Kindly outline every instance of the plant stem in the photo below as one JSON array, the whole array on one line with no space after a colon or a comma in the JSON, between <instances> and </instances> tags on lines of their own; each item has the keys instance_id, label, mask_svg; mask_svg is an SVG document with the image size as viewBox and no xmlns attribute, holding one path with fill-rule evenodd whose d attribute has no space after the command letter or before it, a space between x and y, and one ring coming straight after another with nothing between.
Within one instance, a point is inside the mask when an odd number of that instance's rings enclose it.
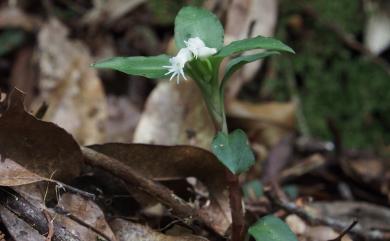
<instances>
[{"instance_id":1,"label":"plant stem","mask_svg":"<svg viewBox=\"0 0 390 241\"><path fill-rule=\"evenodd\" d=\"M243 241L245 237L245 218L242 203L242 196L238 177L232 173L226 167L225 174L226 178L229 189L229 195L231 212L232 220L232 232L231 241Z\"/></svg>"},{"instance_id":2,"label":"plant stem","mask_svg":"<svg viewBox=\"0 0 390 241\"><path fill-rule=\"evenodd\" d=\"M218 67L214 68L215 72L210 75L211 80L207 80L208 76L207 72L211 69L206 69L210 66L204 66L200 64L193 63L187 70L189 74L197 83L201 91L207 107L215 126L216 132L222 132L228 135L228 131L224 103L224 93L218 80ZM225 178L228 186L232 221L232 230L231 241L243 241L245 238L245 218L242 203L242 195L238 177L234 174L225 166ZM202 73L201 77L196 73ZM209 61L207 64L212 65Z\"/></svg>"},{"instance_id":3,"label":"plant stem","mask_svg":"<svg viewBox=\"0 0 390 241\"><path fill-rule=\"evenodd\" d=\"M234 174L227 168L225 168L225 176L229 190L229 196L231 212L232 222L232 230L231 241L243 241L245 238L245 219L244 212L242 204L242 195L238 176ZM228 130L224 106L224 102L223 93L220 94L222 95L218 97L217 105L212 109L219 109L220 111L218 119L214 118L218 115L215 113L210 113L213 117L214 121L217 131L220 131L228 135ZM209 111L212 112L212 111L209 106Z\"/></svg>"}]
</instances>

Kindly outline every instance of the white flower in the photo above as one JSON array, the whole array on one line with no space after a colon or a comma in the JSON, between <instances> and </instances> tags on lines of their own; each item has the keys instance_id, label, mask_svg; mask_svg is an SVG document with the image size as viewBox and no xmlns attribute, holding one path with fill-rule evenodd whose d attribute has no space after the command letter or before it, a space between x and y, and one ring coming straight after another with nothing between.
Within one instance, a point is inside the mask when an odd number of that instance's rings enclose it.
<instances>
[{"instance_id":1,"label":"white flower","mask_svg":"<svg viewBox=\"0 0 390 241\"><path fill-rule=\"evenodd\" d=\"M206 58L216 53L218 51L214 48L212 48L206 47L205 43L198 37L194 37L196 38L190 38L186 41L184 41L188 49L191 51L195 58Z\"/></svg>"},{"instance_id":2,"label":"white flower","mask_svg":"<svg viewBox=\"0 0 390 241\"><path fill-rule=\"evenodd\" d=\"M164 68L168 68L168 72L164 75L167 75L172 74L170 78L171 81L176 75L177 79L177 84L179 84L179 81L180 75L186 80L187 80L186 75L185 77L184 70L185 64L189 61L193 59L193 58L192 54L190 50L186 48L182 48L175 57L170 58L169 61L171 65L167 66L163 66Z\"/></svg>"}]
</instances>

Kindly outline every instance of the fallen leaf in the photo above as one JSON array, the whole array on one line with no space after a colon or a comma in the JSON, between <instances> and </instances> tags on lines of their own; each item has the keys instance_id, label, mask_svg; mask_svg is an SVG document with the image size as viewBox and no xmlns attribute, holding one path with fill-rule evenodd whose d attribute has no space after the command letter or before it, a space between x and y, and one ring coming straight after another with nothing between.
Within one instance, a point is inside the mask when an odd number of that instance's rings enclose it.
<instances>
[{"instance_id":1,"label":"fallen leaf","mask_svg":"<svg viewBox=\"0 0 390 241\"><path fill-rule=\"evenodd\" d=\"M45 179L34 173L33 173L17 163L7 158L5 160L1 161L0 162L0 186L15 186L27 184L41 181Z\"/></svg>"},{"instance_id":2,"label":"fallen leaf","mask_svg":"<svg viewBox=\"0 0 390 241\"><path fill-rule=\"evenodd\" d=\"M122 219L117 218L110 222L110 224L115 234L118 238L118 241L130 241L134 240L141 241L207 241L208 239L201 237L192 235L180 236L175 236L167 235L157 232L146 226L130 222L131 221L126 221Z\"/></svg>"},{"instance_id":3,"label":"fallen leaf","mask_svg":"<svg viewBox=\"0 0 390 241\"><path fill-rule=\"evenodd\" d=\"M260 35L267 37L273 36L277 18L277 0L233 0L230 7L228 8L227 17L227 21L225 29L225 42L230 44L230 42ZM245 65L241 70L237 72L229 83L227 91L227 96L232 97L236 96L242 85L252 79L257 72L263 61L257 61ZM248 51L247 54L256 53L256 51Z\"/></svg>"},{"instance_id":4,"label":"fallen leaf","mask_svg":"<svg viewBox=\"0 0 390 241\"><path fill-rule=\"evenodd\" d=\"M21 48L17 53L12 69L11 75L9 80L11 85L26 93L31 93L26 97L25 102L26 107L30 106L36 96L33 95L34 91L36 88L38 83L37 76L37 69L34 64L33 57L33 48L29 46Z\"/></svg>"},{"instance_id":5,"label":"fallen leaf","mask_svg":"<svg viewBox=\"0 0 390 241\"><path fill-rule=\"evenodd\" d=\"M105 138L107 142L126 142L128 143L132 141L135 129L139 121L141 115L140 111L128 98L124 97L108 96L107 100L108 110L108 116L107 120L105 124L106 134L106 138Z\"/></svg>"},{"instance_id":6,"label":"fallen leaf","mask_svg":"<svg viewBox=\"0 0 390 241\"><path fill-rule=\"evenodd\" d=\"M80 144L90 144L103 142L105 136L104 135L103 125L107 115L106 110L106 102L103 87L95 69L89 67L93 61L86 46L80 42L74 41L70 41L67 36L69 30L61 23L57 19L52 19L44 25L38 35L38 50L40 74L39 89L42 97L39 101L39 104L43 101L50 104L45 116L44 120L56 123L73 135Z\"/></svg>"},{"instance_id":7,"label":"fallen leaf","mask_svg":"<svg viewBox=\"0 0 390 241\"><path fill-rule=\"evenodd\" d=\"M66 193L61 196L58 205L71 214L81 220L87 224L103 233L113 241L117 240L110 227L106 221L104 214L97 204L90 200L87 200L77 195L73 194ZM57 214L56 219L57 222L62 224L65 228L78 236L82 240L99 240L100 235L88 228L74 221L68 217L70 215L62 216Z\"/></svg>"},{"instance_id":8,"label":"fallen leaf","mask_svg":"<svg viewBox=\"0 0 390 241\"><path fill-rule=\"evenodd\" d=\"M2 8L0 11L0 28L20 28L26 31L35 31L41 27L42 21L41 19L34 16L29 15L25 13L20 9L16 7L8 7L6 8Z\"/></svg>"},{"instance_id":9,"label":"fallen leaf","mask_svg":"<svg viewBox=\"0 0 390 241\"><path fill-rule=\"evenodd\" d=\"M365 27L364 42L366 47L375 55L379 55L390 46L390 27L389 29L390 21L390 4L385 1L365 1L364 3L368 14L369 12L367 22Z\"/></svg>"},{"instance_id":10,"label":"fallen leaf","mask_svg":"<svg viewBox=\"0 0 390 241\"><path fill-rule=\"evenodd\" d=\"M82 20L83 23L88 24L102 24L109 25L115 23L115 21L122 17L129 12L140 5L146 1L144 0L113 0L107 1L99 0L95 0L93 8L86 13Z\"/></svg>"},{"instance_id":11,"label":"fallen leaf","mask_svg":"<svg viewBox=\"0 0 390 241\"><path fill-rule=\"evenodd\" d=\"M208 149L210 149L212 139L214 135L214 127L203 101L200 91L193 81L186 81L178 85L168 82L160 82L152 92L147 100L145 109L142 115L134 135L134 142L138 143L142 143L166 145L188 144Z\"/></svg>"},{"instance_id":12,"label":"fallen leaf","mask_svg":"<svg viewBox=\"0 0 390 241\"><path fill-rule=\"evenodd\" d=\"M254 136L254 140L269 147L273 146L278 143L281 139L283 137L294 129L295 123L295 118L296 104L293 102L281 103L277 102L261 103L252 103L236 100L230 100L226 106L229 119L234 127L247 130L250 137Z\"/></svg>"},{"instance_id":13,"label":"fallen leaf","mask_svg":"<svg viewBox=\"0 0 390 241\"><path fill-rule=\"evenodd\" d=\"M144 177L156 180L173 180L184 179L188 177L194 177L201 181L208 189L210 196L210 204L200 208L200 212L207 212L212 219L211 223L219 233L224 234L230 225L231 221L228 194L224 176L224 167L211 152L190 146L165 146L138 144L124 144L110 143L112 144L96 145L90 147L90 148L119 160L129 166L138 173Z\"/></svg>"},{"instance_id":14,"label":"fallen leaf","mask_svg":"<svg viewBox=\"0 0 390 241\"><path fill-rule=\"evenodd\" d=\"M79 147L72 137L63 129L52 123L41 121L26 112L23 105L24 94L15 88L9 95L7 99L9 104L7 109L0 118L0 154L3 160L8 158L16 162L28 170L42 177L66 182L79 175L82 162L82 155Z\"/></svg>"}]
</instances>

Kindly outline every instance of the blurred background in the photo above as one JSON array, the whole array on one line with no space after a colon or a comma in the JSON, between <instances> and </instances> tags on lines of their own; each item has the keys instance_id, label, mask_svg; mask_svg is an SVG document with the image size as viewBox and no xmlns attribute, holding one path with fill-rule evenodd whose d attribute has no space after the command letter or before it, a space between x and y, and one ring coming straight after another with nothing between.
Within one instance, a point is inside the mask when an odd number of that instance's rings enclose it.
<instances>
[{"instance_id":1,"label":"blurred background","mask_svg":"<svg viewBox=\"0 0 390 241\"><path fill-rule=\"evenodd\" d=\"M55 122L72 133L81 144L89 144L116 141L167 144L191 144L208 148L212 129L200 97L193 83L189 81L176 85L165 80L150 80L111 71L97 71L89 67L94 61L114 56L154 55L165 52L175 54L172 40L174 18L179 9L186 5L203 6L218 15L225 27L225 43L255 35L274 36L289 45L296 51L296 55L282 55L249 65L235 75L227 90L227 106L230 126L247 130L258 156L267 156L267 151L289 133L297 133L311 143L317 143L327 150L340 149L363 149L386 155L390 150L390 36L390 2L386 0L278 0L187 0L77 0L73 1L59 0L30 1L26 0L2 0L0 6L0 90L6 94L15 86L27 93L26 103L30 111L35 112L45 103L49 106L44 119Z\"/></svg>"},{"instance_id":2,"label":"blurred background","mask_svg":"<svg viewBox=\"0 0 390 241\"><path fill-rule=\"evenodd\" d=\"M297 54L284 54L247 65L233 76L226 90L226 106L229 129L241 128L245 130L256 155L256 163L247 173L240 175L249 224L274 211L280 216L286 216L286 212L276 211L263 194L263 186L270 181L279 182L284 192L299 205L314 203L323 211L322 216L349 221L358 216L363 236L378 229L389 235L390 165L390 29L390 0L110 0L0 0L0 101L15 87L27 93L25 100L27 110L46 121L53 122L66 129L82 145L111 142L144 143L167 145L192 145L208 149L215 132L200 93L193 81L182 81L178 86L175 81L146 79L108 70L97 70L89 66L96 61L115 56L148 56L167 53L172 55L176 53L173 39L175 15L183 6L194 5L207 8L218 16L225 29L225 43L259 35L275 37L293 48ZM294 232L301 235L300 240L329 240L336 237L332 229L313 228L294 215L290 215L285 219ZM179 180L157 179L190 202L209 203L203 194L205 188L191 183L193 190ZM144 160L133 165L145 169L149 176L164 175L171 169L182 175L180 165L170 165L175 158L169 157L158 163L147 154ZM215 183L223 183L222 173L203 166L206 162L201 157L202 165L179 155L189 169ZM119 215L132 216L127 212L143 213L139 206L132 203L127 196L119 201ZM177 218L170 217L164 221L148 217L150 226L160 231ZM106 185L108 178L96 178L84 186ZM225 186L220 184L217 195L223 195ZM116 202L105 204L106 208L116 207ZM0 103L0 114L5 107L4 101ZM111 189L107 188L105 195L111 195ZM128 195L128 191L119 193Z\"/></svg>"}]
</instances>

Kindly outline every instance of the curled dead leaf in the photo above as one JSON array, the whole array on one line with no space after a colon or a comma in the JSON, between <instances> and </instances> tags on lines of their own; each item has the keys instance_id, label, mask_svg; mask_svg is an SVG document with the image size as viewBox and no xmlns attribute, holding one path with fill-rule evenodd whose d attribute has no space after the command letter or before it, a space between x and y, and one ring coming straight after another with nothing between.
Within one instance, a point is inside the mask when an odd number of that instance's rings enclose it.
<instances>
[{"instance_id":1,"label":"curled dead leaf","mask_svg":"<svg viewBox=\"0 0 390 241\"><path fill-rule=\"evenodd\" d=\"M7 109L0 118L0 154L3 159L8 158L16 162L28 170L42 177L66 182L79 175L82 162L82 155L79 147L71 135L63 129L52 123L42 121L37 119L25 111L23 106L24 94L15 88L9 95L7 99L8 105Z\"/></svg>"}]
</instances>

